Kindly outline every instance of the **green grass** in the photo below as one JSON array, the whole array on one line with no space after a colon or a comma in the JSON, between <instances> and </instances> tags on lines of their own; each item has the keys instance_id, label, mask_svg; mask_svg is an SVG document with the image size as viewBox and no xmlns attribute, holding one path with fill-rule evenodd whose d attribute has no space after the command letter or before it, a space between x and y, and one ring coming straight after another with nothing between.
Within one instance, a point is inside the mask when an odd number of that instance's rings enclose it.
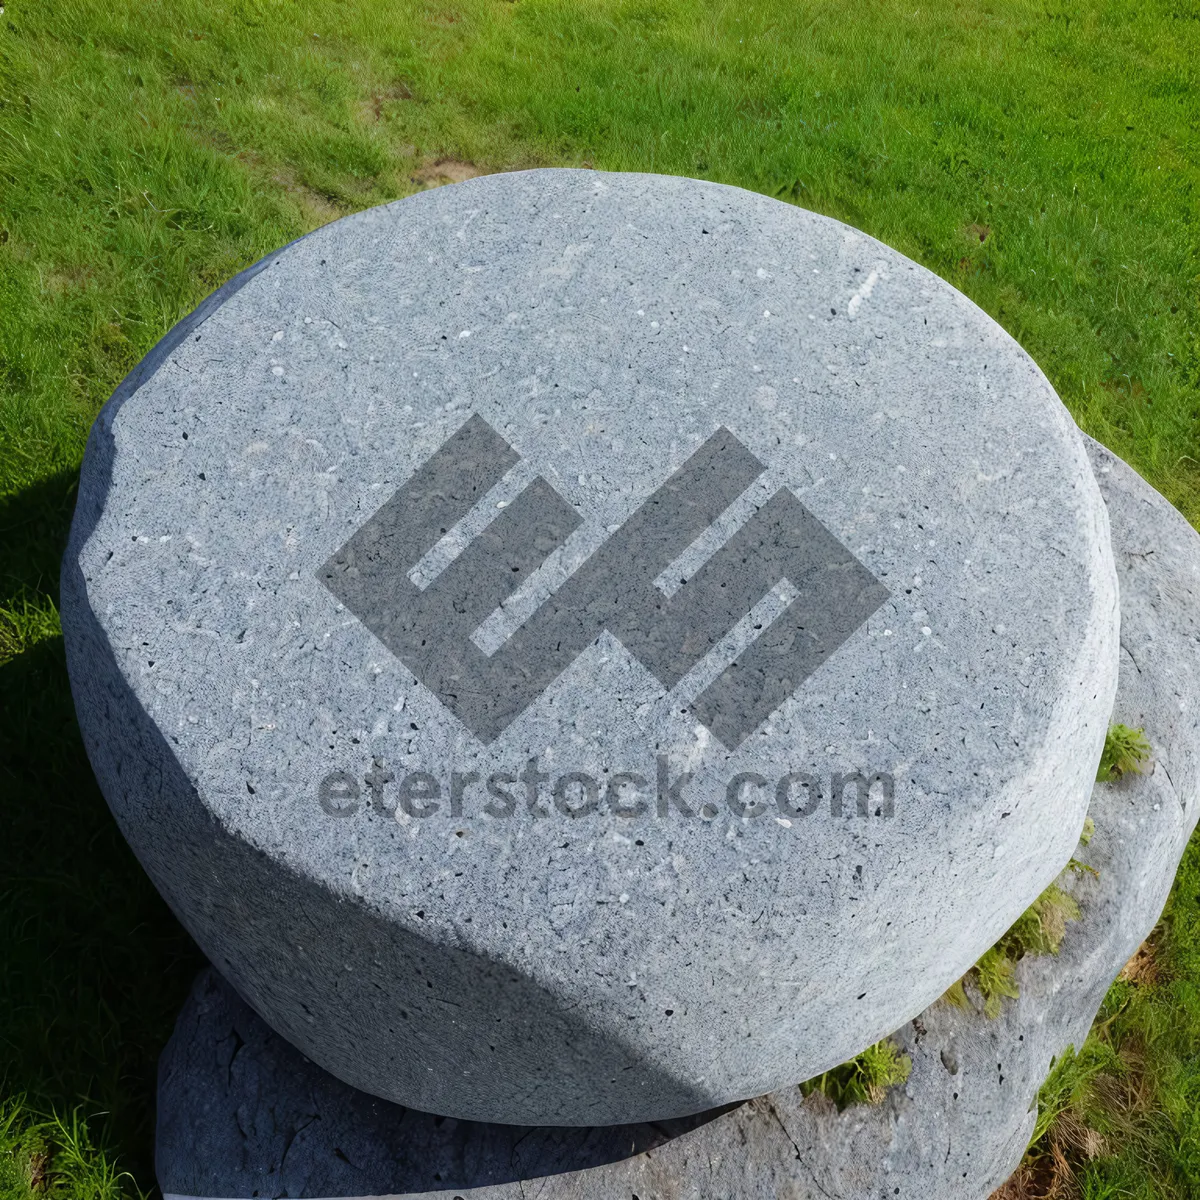
<instances>
[{"instance_id":1,"label":"green grass","mask_svg":"<svg viewBox=\"0 0 1200 1200\"><path fill-rule=\"evenodd\" d=\"M828 1097L840 1111L854 1104L877 1104L882 1102L889 1088L904 1083L911 1073L912 1062L891 1039L883 1039L860 1053L850 1060L799 1085L805 1097L817 1090Z\"/></svg>"},{"instance_id":2,"label":"green grass","mask_svg":"<svg viewBox=\"0 0 1200 1200\"><path fill-rule=\"evenodd\" d=\"M29 1111L20 1096L0 1102L0 1196L13 1200L122 1200L137 1189L131 1177L113 1166L91 1141L86 1122L77 1111L65 1118L61 1116L39 1117Z\"/></svg>"},{"instance_id":3,"label":"green grass","mask_svg":"<svg viewBox=\"0 0 1200 1200\"><path fill-rule=\"evenodd\" d=\"M58 565L87 427L116 382L181 314L241 267L326 219L415 190L448 158L489 170L551 163L686 174L738 184L841 217L927 264L993 314L1035 357L1082 425L1124 456L1196 523L1200 521L1200 112L1194 63L1200 60L1200 8L1194 0L932 2L870 0L854 5L783 0L364 0L344 5L303 1L10 0L0 22L0 706L0 1094L10 1097L0 1132L2 1170L39 1137L49 1151L47 1183L81 1197L110 1195L117 1163L148 1189L154 1063L198 958L116 834L83 757L65 683L56 607ZM1139 1021L1165 1131L1143 1156L1126 1159L1127 1195L1187 1194L1149 1190L1185 1134L1196 1137L1200 959L1178 930L1196 928L1200 886L1193 866L1172 900L1172 936L1162 943L1171 971L1109 1028ZM72 1154L87 1157L105 1183L75 1181ZM1200 1190L1200 1166L1179 1149L1181 1178ZM20 1181L0 1183L0 1198L25 1197Z\"/></svg>"},{"instance_id":4,"label":"green grass","mask_svg":"<svg viewBox=\"0 0 1200 1200\"><path fill-rule=\"evenodd\" d=\"M1183 859L1165 917L1131 978L1120 978L1112 984L1091 1033L1078 1053L1070 1052L1056 1065L1039 1096L1039 1119L1022 1173L1037 1186L1033 1194L1077 1195L1083 1200L1193 1200L1200 1191L1200 839L1193 839Z\"/></svg>"},{"instance_id":5,"label":"green grass","mask_svg":"<svg viewBox=\"0 0 1200 1200\"><path fill-rule=\"evenodd\" d=\"M1004 998L1017 998L1019 991L1015 973L1017 963L1027 955L1056 954L1065 935L1067 922L1078 920L1081 914L1078 904L1073 897L1056 883L1051 883L1002 936L998 942L987 950L974 966L944 994L944 999L962 1008L972 1007L964 985L970 983L982 998L984 1015L991 1020L999 1015ZM1072 859L1069 869L1087 869Z\"/></svg>"},{"instance_id":6,"label":"green grass","mask_svg":"<svg viewBox=\"0 0 1200 1200\"><path fill-rule=\"evenodd\" d=\"M1108 728L1096 779L1101 782L1110 782L1129 772L1141 772L1143 763L1150 757L1151 748L1142 728L1135 729L1117 722Z\"/></svg>"}]
</instances>

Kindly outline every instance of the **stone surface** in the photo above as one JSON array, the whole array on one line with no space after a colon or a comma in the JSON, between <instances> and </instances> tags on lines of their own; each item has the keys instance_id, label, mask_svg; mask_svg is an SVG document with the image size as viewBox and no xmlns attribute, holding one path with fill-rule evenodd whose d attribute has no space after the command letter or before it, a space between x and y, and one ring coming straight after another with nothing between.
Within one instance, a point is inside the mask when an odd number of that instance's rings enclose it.
<instances>
[{"instance_id":1,"label":"stone surface","mask_svg":"<svg viewBox=\"0 0 1200 1200\"><path fill-rule=\"evenodd\" d=\"M1115 686L1118 612L1105 513L1077 431L1037 367L990 319L933 274L844 225L747 192L681 179L554 170L483 178L346 218L294 244L204 306L119 389L92 431L63 576L63 625L80 724L102 789L148 873L215 964L275 1029L337 1077L382 1097L455 1117L589 1126L677 1116L778 1088L836 1064L920 1012L1008 926L1065 862L1080 830Z\"/></svg>"},{"instance_id":2,"label":"stone surface","mask_svg":"<svg viewBox=\"0 0 1200 1200\"><path fill-rule=\"evenodd\" d=\"M211 1196L343 1196L503 1185L538 1176L611 1164L653 1149L707 1121L707 1115L652 1125L540 1128L461 1121L408 1110L349 1087L319 1069L266 1025L211 968L199 976L160 1064L157 1143L160 1184L165 1193Z\"/></svg>"},{"instance_id":3,"label":"stone surface","mask_svg":"<svg viewBox=\"0 0 1200 1200\"><path fill-rule=\"evenodd\" d=\"M915 1064L908 1082L877 1108L856 1107L837 1114L816 1095L803 1102L794 1086L687 1128L534 1131L437 1120L377 1102L328 1077L265 1027L213 972L200 978L161 1061L158 1144L159 1181L166 1195L210 1197L413 1195L448 1197L470 1190L476 1200L577 1200L632 1195L648 1200L726 1196L853 1200L906 1196L927 1200L981 1200L1017 1167L1034 1125L1036 1093L1054 1058L1083 1041L1108 985L1157 920L1200 806L1200 536L1127 466L1089 439L1089 451L1108 504L1122 594L1121 674L1114 719L1145 728L1154 750L1147 773L1094 787L1090 808L1096 834L1078 853L1100 876L1065 877L1082 904L1082 920L1069 925L1059 956L1027 958L1017 966L1021 995L994 1020L938 1002L895 1035Z\"/></svg>"}]
</instances>

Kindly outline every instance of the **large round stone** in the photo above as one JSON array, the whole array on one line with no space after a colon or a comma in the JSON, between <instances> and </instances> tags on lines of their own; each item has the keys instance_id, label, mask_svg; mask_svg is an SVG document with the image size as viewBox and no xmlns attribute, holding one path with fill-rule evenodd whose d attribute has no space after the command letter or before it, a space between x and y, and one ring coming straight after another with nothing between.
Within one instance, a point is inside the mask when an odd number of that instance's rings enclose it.
<instances>
[{"instance_id":1,"label":"large round stone","mask_svg":"<svg viewBox=\"0 0 1200 1200\"><path fill-rule=\"evenodd\" d=\"M1060 869L1078 840L1118 670L1116 588L1105 511L1076 429L1036 365L993 322L947 284L881 244L834 221L727 186L649 176L540 171L480 179L363 213L322 229L235 280L168 336L106 406L90 440L63 581L63 622L78 713L100 785L143 864L201 946L272 1026L345 1082L425 1111L506 1123L603 1124L663 1118L770 1091L831 1067L916 1015L983 953Z\"/></svg>"},{"instance_id":2,"label":"large round stone","mask_svg":"<svg viewBox=\"0 0 1200 1200\"><path fill-rule=\"evenodd\" d=\"M840 1112L818 1090L805 1099L794 1085L736 1108L649 1127L619 1126L598 1130L529 1128L446 1121L388 1105L334 1081L265 1027L211 970L199 977L160 1060L155 1164L165 1200L262 1195L363 1197L369 1194L447 1200L468 1191L473 1200L607 1200L628 1195L657 1200L736 1196L741 1200L983 1200L1019 1166L1038 1118L1038 1091L1055 1060L1084 1041L1111 982L1158 920L1200 811L1200 537L1163 497L1103 446L1084 439L1109 512L1121 593L1121 662L1113 719L1144 728L1153 752L1143 771L1094 785L1089 810L1095 833L1075 853L1095 874L1065 871L1059 881L1081 905L1080 920L1069 922L1058 955L1028 955L1017 964L1018 998L1005 1001L997 1018L939 1001L893 1035L913 1063L910 1076L875 1105L853 1105Z\"/></svg>"}]
</instances>

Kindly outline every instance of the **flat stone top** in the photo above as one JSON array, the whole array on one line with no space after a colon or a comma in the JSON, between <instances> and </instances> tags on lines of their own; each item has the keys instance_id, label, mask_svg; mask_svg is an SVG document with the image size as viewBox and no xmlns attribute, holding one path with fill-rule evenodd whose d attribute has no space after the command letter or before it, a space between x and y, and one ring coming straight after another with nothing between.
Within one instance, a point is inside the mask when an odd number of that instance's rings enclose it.
<instances>
[{"instance_id":1,"label":"flat stone top","mask_svg":"<svg viewBox=\"0 0 1200 1200\"><path fill-rule=\"evenodd\" d=\"M808 1010L758 1030L763 1060L803 1035L842 1056L920 1010L992 942L1060 868L1076 842L1116 679L1116 600L1105 513L1075 427L1039 369L995 323L945 282L882 244L833 220L735 188L683 179L553 169L485 177L344 218L290 246L229 293L99 419L115 450L103 512L79 554L90 602L132 687L219 821L275 858L423 934L515 965L615 1027L649 1012L651 1044L720 1039L721 1018Z\"/></svg>"}]
</instances>

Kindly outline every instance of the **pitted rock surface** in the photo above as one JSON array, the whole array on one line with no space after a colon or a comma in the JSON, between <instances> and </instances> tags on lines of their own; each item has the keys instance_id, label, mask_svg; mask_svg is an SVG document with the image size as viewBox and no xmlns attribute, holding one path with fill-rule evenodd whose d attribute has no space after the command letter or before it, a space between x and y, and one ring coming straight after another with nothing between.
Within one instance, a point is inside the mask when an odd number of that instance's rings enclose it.
<instances>
[{"instance_id":1,"label":"pitted rock surface","mask_svg":"<svg viewBox=\"0 0 1200 1200\"><path fill-rule=\"evenodd\" d=\"M144 867L208 955L269 1024L335 1076L382 1098L467 1119L588 1126L674 1117L776 1089L836 1064L920 1012L993 941L1061 868L1078 836L1116 682L1118 609L1105 512L1076 429L1037 366L989 318L932 273L840 223L735 188L656 176L539 171L477 179L343 219L292 245L237 280L181 325L119 389L92 431L64 573L63 620L77 710L100 785Z\"/></svg>"},{"instance_id":2,"label":"pitted rock surface","mask_svg":"<svg viewBox=\"0 0 1200 1200\"><path fill-rule=\"evenodd\" d=\"M1095 786L1090 807L1095 836L1076 851L1099 875L1064 876L1081 904L1082 920L1070 924L1058 956L1029 957L1017 964L1021 996L994 1020L938 1002L895 1035L913 1061L912 1074L879 1108L857 1106L838 1113L818 1093L803 1101L794 1087L687 1126L539 1131L439 1121L358 1094L316 1068L265 1026L214 972L200 977L160 1063L158 1177L168 1200L179 1197L420 1195L430 1200L466 1193L476 1200L594 1200L628 1194L647 1200L703 1200L715 1196L881 1200L896 1196L935 1200L982 1200L1017 1167L1033 1129L1038 1089L1054 1059L1083 1042L1108 985L1157 921L1200 808L1200 538L1170 505L1109 451L1087 438L1089 453L1109 509L1122 592L1122 660L1114 719L1146 730L1154 754L1144 773Z\"/></svg>"}]
</instances>

